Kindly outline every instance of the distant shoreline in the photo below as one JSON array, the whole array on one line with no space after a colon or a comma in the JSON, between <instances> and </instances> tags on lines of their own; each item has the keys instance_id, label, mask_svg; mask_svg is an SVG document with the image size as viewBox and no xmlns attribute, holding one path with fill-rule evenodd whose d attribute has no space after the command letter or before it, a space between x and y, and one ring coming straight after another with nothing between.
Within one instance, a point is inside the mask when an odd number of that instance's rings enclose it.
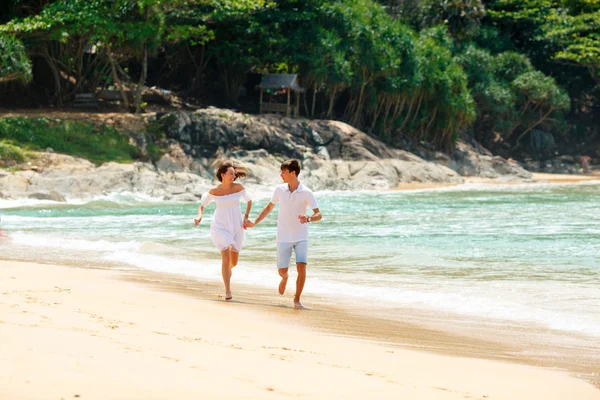
<instances>
[{"instance_id":1,"label":"distant shoreline","mask_svg":"<svg viewBox=\"0 0 600 400\"><path fill-rule=\"evenodd\" d=\"M513 185L517 186L548 183L551 184L574 184L586 182L598 182L600 185L600 171L595 171L590 174L567 174L545 173L532 173L532 180L507 180L495 178L494 179L477 177L464 177L465 182L461 183L435 182L417 182L401 183L391 190L398 191L404 191L430 189L438 189L452 187L459 188L468 184L499 185Z\"/></svg>"}]
</instances>

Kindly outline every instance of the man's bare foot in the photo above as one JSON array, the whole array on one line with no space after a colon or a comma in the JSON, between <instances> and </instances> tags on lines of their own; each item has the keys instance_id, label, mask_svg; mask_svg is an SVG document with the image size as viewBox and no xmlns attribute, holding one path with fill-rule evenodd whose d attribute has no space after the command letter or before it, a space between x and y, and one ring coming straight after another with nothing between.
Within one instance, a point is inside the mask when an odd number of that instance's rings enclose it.
<instances>
[{"instance_id":1,"label":"man's bare foot","mask_svg":"<svg viewBox=\"0 0 600 400\"><path fill-rule=\"evenodd\" d=\"M305 309L307 308L303 306L299 300L294 300L294 308L297 309Z\"/></svg>"},{"instance_id":2,"label":"man's bare foot","mask_svg":"<svg viewBox=\"0 0 600 400\"><path fill-rule=\"evenodd\" d=\"M282 296L285 292L288 279L288 275L284 276L286 277L282 277L282 278L279 285L278 292Z\"/></svg>"}]
</instances>

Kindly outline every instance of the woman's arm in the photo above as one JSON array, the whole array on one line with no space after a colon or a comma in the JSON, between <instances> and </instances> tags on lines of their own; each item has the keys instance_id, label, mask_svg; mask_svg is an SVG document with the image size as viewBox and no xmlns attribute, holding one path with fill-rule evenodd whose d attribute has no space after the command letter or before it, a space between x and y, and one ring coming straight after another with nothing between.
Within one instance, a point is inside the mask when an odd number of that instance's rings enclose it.
<instances>
[{"instance_id":1,"label":"woman's arm","mask_svg":"<svg viewBox=\"0 0 600 400\"><path fill-rule=\"evenodd\" d=\"M202 215L205 208L212 200L212 193L215 189L211 189L207 194L203 194L202 197L200 205L198 209L198 214L197 218L194 218L194 227L198 226L202 220Z\"/></svg>"},{"instance_id":2,"label":"woman's arm","mask_svg":"<svg viewBox=\"0 0 600 400\"><path fill-rule=\"evenodd\" d=\"M251 210L253 202L250 200L247 202L246 209L244 217L245 220L249 219L249 217Z\"/></svg>"},{"instance_id":3,"label":"woman's arm","mask_svg":"<svg viewBox=\"0 0 600 400\"><path fill-rule=\"evenodd\" d=\"M205 207L201 205L200 205L198 209L198 214L197 218L194 218L194 227L197 227L200 223L202 219L202 215Z\"/></svg>"},{"instance_id":4,"label":"woman's arm","mask_svg":"<svg viewBox=\"0 0 600 400\"><path fill-rule=\"evenodd\" d=\"M246 209L244 217L243 224L244 228L251 227L250 225L254 226L253 225L249 219L250 211L251 213L252 204L253 204L251 200L250 199L247 203Z\"/></svg>"}]
</instances>

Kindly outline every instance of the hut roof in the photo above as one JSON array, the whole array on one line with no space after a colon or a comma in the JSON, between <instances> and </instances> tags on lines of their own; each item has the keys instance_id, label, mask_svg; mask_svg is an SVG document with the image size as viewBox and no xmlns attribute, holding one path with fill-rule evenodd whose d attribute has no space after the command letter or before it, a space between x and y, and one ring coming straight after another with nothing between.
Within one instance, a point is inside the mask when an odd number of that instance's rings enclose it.
<instances>
[{"instance_id":1,"label":"hut roof","mask_svg":"<svg viewBox=\"0 0 600 400\"><path fill-rule=\"evenodd\" d=\"M291 89L298 92L303 92L306 90L299 86L297 80L298 74L268 74L263 76L261 84L257 86L264 89L279 89L286 88Z\"/></svg>"}]
</instances>

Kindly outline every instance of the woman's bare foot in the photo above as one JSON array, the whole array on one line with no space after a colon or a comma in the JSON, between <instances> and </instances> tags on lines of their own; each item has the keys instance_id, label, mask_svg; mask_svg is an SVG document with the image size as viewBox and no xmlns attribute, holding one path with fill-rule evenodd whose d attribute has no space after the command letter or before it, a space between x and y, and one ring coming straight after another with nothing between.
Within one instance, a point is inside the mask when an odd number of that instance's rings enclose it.
<instances>
[{"instance_id":1,"label":"woman's bare foot","mask_svg":"<svg viewBox=\"0 0 600 400\"><path fill-rule=\"evenodd\" d=\"M231 292L226 292L225 300L228 301L232 300L233 299L232 294Z\"/></svg>"},{"instance_id":2,"label":"woman's bare foot","mask_svg":"<svg viewBox=\"0 0 600 400\"><path fill-rule=\"evenodd\" d=\"M305 309L307 308L303 306L299 300L294 300L294 308L297 309Z\"/></svg>"},{"instance_id":3,"label":"woman's bare foot","mask_svg":"<svg viewBox=\"0 0 600 400\"><path fill-rule=\"evenodd\" d=\"M287 275L281 279L278 289L278 293L282 296L285 292L288 278L288 275Z\"/></svg>"}]
</instances>

